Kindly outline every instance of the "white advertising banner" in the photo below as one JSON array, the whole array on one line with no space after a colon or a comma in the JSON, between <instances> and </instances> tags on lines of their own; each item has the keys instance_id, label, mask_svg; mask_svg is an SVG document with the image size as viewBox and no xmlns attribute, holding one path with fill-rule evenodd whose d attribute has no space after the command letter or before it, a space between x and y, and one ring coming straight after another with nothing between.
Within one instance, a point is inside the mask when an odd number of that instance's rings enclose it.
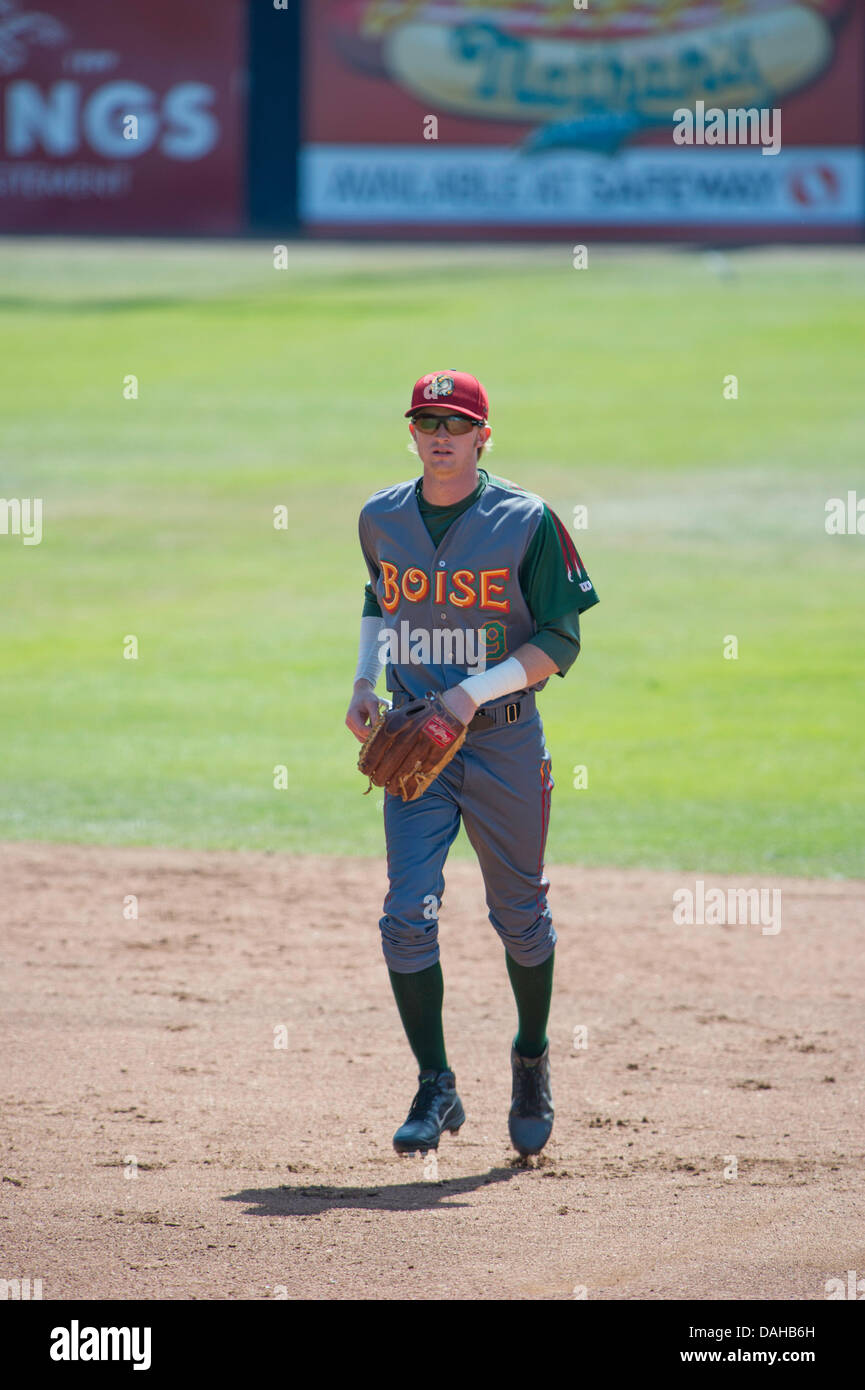
<instances>
[{"instance_id":1,"label":"white advertising banner","mask_svg":"<svg viewBox=\"0 0 865 1390\"><path fill-rule=\"evenodd\" d=\"M300 167L300 217L307 225L468 226L530 227L727 226L851 227L861 223L865 212L865 152L858 148L798 147L763 153L761 148L632 147L613 155L574 150L527 153L497 146L442 148L422 146L309 144L302 152Z\"/></svg>"}]
</instances>

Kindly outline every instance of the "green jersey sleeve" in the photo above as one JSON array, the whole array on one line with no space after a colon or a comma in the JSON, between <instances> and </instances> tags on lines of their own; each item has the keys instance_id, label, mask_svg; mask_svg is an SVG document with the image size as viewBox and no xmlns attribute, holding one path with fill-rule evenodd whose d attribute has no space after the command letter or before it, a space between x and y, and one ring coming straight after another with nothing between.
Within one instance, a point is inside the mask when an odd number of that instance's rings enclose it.
<instances>
[{"instance_id":1,"label":"green jersey sleeve","mask_svg":"<svg viewBox=\"0 0 865 1390\"><path fill-rule=\"evenodd\" d=\"M546 504L541 520L529 545L519 571L521 589L538 628L531 641L555 661L562 676L575 661L581 647L579 615L600 601L571 537L561 520Z\"/></svg>"},{"instance_id":2,"label":"green jersey sleeve","mask_svg":"<svg viewBox=\"0 0 865 1390\"><path fill-rule=\"evenodd\" d=\"M578 656L581 644L579 622L579 611L575 610L570 614L564 615L553 624L545 624L530 638L531 644L538 647L554 660L559 669L556 674L563 676L570 668Z\"/></svg>"},{"instance_id":3,"label":"green jersey sleeve","mask_svg":"<svg viewBox=\"0 0 865 1390\"><path fill-rule=\"evenodd\" d=\"M370 616L377 617L382 617L381 609L376 597L371 583L366 583L364 587L364 602L361 616L366 617Z\"/></svg>"},{"instance_id":4,"label":"green jersey sleeve","mask_svg":"<svg viewBox=\"0 0 865 1390\"><path fill-rule=\"evenodd\" d=\"M374 586L378 579L379 573L379 568L369 549L365 532L363 511L359 517L358 530L360 544L369 579L364 588L364 602L361 617L371 616L382 617L381 610L377 600Z\"/></svg>"}]
</instances>

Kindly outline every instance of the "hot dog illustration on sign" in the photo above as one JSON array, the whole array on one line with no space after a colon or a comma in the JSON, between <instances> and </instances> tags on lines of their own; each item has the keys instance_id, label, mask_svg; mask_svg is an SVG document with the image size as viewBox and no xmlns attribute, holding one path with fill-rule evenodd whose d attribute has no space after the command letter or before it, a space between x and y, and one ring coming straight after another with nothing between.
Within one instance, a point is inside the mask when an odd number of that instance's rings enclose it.
<instances>
[{"instance_id":1,"label":"hot dog illustration on sign","mask_svg":"<svg viewBox=\"0 0 865 1390\"><path fill-rule=\"evenodd\" d=\"M852 10L849 0L743 0L733 9L726 0L651 0L624 6L617 0L595 0L583 11L562 0L504 0L481 8L453 0L397 4L374 0L351 0L334 7L333 38L341 54L354 67L389 79L432 109L479 119L526 123L534 128L524 144L528 150L567 146L613 151L630 137L654 127L669 127L673 111L702 99L717 107L772 106L816 77L830 63L834 49L833 29Z\"/></svg>"}]
</instances>

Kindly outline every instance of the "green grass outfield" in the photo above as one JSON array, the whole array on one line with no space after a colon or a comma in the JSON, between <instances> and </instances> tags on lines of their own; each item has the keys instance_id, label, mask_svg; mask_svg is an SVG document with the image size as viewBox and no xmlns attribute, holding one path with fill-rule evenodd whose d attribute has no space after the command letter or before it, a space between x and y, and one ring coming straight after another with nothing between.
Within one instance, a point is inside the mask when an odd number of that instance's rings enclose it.
<instances>
[{"instance_id":1,"label":"green grass outfield","mask_svg":"<svg viewBox=\"0 0 865 1390\"><path fill-rule=\"evenodd\" d=\"M292 248L289 271L274 270L270 245L50 242L0 242L0 496L43 498L43 543L0 534L1 838L380 854L384 845L376 795L363 796L354 740L345 728L365 573L356 539L357 510L376 488L416 472L402 415L415 377L446 365L476 372L491 391L495 471L544 496L567 523L578 503L589 507L589 528L574 535L602 601L583 620L583 652L565 680L552 678L541 703L555 774L550 861L858 877L863 866L865 536L825 534L826 498L865 491L865 254L859 251L744 251L723 263L699 253L597 251L584 271L573 270L569 248ZM139 638L139 660L121 658L125 634ZM273 529L273 507L289 505L289 529ZM123 376L139 377L139 399L123 399ZM722 380L737 375L739 400L723 399ZM273 789L275 765L287 765L289 789ZM724 638L738 637L738 660L723 659ZM588 767L588 788L573 788L575 765Z\"/></svg>"}]
</instances>

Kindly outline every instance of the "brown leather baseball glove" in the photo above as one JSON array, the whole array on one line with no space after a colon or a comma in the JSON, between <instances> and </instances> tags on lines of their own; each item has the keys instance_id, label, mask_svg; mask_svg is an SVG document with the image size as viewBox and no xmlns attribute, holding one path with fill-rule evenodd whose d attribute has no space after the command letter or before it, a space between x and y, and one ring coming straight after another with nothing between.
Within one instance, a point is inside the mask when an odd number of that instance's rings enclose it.
<instances>
[{"instance_id":1,"label":"brown leather baseball glove","mask_svg":"<svg viewBox=\"0 0 865 1390\"><path fill-rule=\"evenodd\" d=\"M412 701L395 710L390 710L380 715L362 746L357 766L370 780L366 795L373 785L384 787L391 795L398 795L406 802L418 799L460 748L466 736L467 728L442 702L437 694Z\"/></svg>"}]
</instances>

